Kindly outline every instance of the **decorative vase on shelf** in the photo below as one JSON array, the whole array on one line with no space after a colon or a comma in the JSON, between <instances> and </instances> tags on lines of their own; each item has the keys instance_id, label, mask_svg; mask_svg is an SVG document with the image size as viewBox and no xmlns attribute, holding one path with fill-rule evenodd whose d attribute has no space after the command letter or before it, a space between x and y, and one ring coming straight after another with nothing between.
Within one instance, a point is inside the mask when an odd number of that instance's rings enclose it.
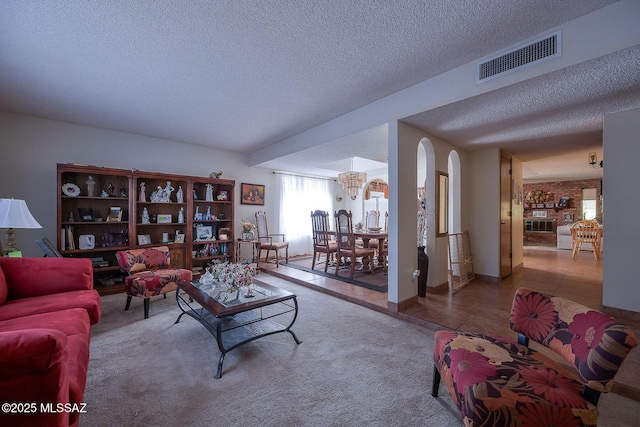
<instances>
[{"instance_id":1,"label":"decorative vase on shelf","mask_svg":"<svg viewBox=\"0 0 640 427\"><path fill-rule=\"evenodd\" d=\"M418 277L418 297L425 297L426 295L427 280L429 263L429 258L425 251L425 246L418 246L418 269L420 273Z\"/></svg>"}]
</instances>

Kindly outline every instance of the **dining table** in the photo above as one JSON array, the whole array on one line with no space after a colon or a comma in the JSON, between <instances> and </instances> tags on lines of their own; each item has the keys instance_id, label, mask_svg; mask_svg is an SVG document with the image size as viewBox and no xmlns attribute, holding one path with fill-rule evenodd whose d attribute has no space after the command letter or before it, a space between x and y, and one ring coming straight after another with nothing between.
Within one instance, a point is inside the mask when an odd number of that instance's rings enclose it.
<instances>
[{"instance_id":1,"label":"dining table","mask_svg":"<svg viewBox=\"0 0 640 427\"><path fill-rule=\"evenodd\" d=\"M356 229L352 233L356 239L358 238L362 239L364 247L368 247L370 240L374 239L378 239L378 248L383 248L385 242L388 238L388 233L382 231L362 229ZM385 266L385 256L382 250L378 250L378 254L377 258L379 266ZM334 230L330 230L326 233L332 236L336 236L336 232Z\"/></svg>"}]
</instances>

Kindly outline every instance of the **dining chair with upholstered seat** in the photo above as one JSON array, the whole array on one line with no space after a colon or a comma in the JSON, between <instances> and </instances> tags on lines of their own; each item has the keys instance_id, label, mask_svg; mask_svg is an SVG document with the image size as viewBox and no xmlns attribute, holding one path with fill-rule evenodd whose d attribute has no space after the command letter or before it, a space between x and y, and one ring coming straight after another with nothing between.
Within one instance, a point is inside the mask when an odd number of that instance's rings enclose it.
<instances>
[{"instance_id":1,"label":"dining chair with upholstered seat","mask_svg":"<svg viewBox=\"0 0 640 427\"><path fill-rule=\"evenodd\" d=\"M353 233L352 214L350 211L340 210L334 213L336 227L337 245L337 252L336 275L338 274L340 266L342 260L350 259L351 266L350 269L350 278L353 279L355 269L356 259L361 257L363 268L368 268L371 273L374 274L373 261L375 251L370 248L357 247L355 241L355 237Z\"/></svg>"},{"instance_id":2,"label":"dining chair with upholstered seat","mask_svg":"<svg viewBox=\"0 0 640 427\"><path fill-rule=\"evenodd\" d=\"M313 252L312 269L315 269L316 256L319 262L320 254L324 253L326 257L324 271L326 274L330 259L337 251L337 244L331 237L329 233L330 229L329 217L329 213L325 211L317 210L311 212L313 240Z\"/></svg>"},{"instance_id":3,"label":"dining chair with upholstered seat","mask_svg":"<svg viewBox=\"0 0 640 427\"><path fill-rule=\"evenodd\" d=\"M380 212L376 210L371 210L366 213L365 222L365 229L370 230L371 230L375 229L379 227L379 224Z\"/></svg>"},{"instance_id":4,"label":"dining chair with upholstered seat","mask_svg":"<svg viewBox=\"0 0 640 427\"><path fill-rule=\"evenodd\" d=\"M601 245L602 227L596 220L583 220L582 221L578 221L572 225L571 230L573 250L573 259L580 251L583 244L589 244L592 246L595 259L598 260L601 254Z\"/></svg>"},{"instance_id":5,"label":"dining chair with upholstered seat","mask_svg":"<svg viewBox=\"0 0 640 427\"><path fill-rule=\"evenodd\" d=\"M258 235L256 240L260 241L258 249L258 259L261 255L262 251L266 250L265 263L267 261L272 250L275 256L276 268L279 264L280 254L281 249L285 251L285 262L288 263L288 250L289 244L285 238L285 234L271 233L268 230L266 213L263 211L257 211L255 214Z\"/></svg>"}]
</instances>

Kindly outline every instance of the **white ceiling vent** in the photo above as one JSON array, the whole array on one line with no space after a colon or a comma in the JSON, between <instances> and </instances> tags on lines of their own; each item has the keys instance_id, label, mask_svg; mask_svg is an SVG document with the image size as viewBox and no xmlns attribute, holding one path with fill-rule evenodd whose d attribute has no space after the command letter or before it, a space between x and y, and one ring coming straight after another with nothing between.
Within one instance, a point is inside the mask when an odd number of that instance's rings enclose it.
<instances>
[{"instance_id":1,"label":"white ceiling vent","mask_svg":"<svg viewBox=\"0 0 640 427\"><path fill-rule=\"evenodd\" d=\"M477 65L478 72L477 77L477 84L491 79L555 57L561 56L561 30L551 35L539 39L524 46L515 48L507 52L479 63Z\"/></svg>"}]
</instances>

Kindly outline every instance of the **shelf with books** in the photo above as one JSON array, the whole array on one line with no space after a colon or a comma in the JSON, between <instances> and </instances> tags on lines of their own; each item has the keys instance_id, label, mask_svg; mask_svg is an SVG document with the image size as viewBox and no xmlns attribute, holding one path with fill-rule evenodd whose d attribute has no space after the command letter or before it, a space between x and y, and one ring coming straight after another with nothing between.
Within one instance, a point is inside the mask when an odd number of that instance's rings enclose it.
<instances>
[{"instance_id":1,"label":"shelf with books","mask_svg":"<svg viewBox=\"0 0 640 427\"><path fill-rule=\"evenodd\" d=\"M191 244L191 266L194 271L200 270L213 262L233 261L235 247L233 243L234 193L235 181L216 178L192 178L189 198L191 215L189 219L191 224L187 237Z\"/></svg>"},{"instance_id":2,"label":"shelf with books","mask_svg":"<svg viewBox=\"0 0 640 427\"><path fill-rule=\"evenodd\" d=\"M95 286L102 294L122 292L124 275L120 273L115 252L129 249L165 245L169 247L172 268L193 268L197 270L215 261L233 260L235 247L233 243L234 193L235 181L216 178L197 177L70 164L57 164L58 196L57 223L58 232L57 247L62 256L85 257L93 259ZM210 233L208 238L198 238L198 227L202 227L199 231Z\"/></svg>"},{"instance_id":3,"label":"shelf with books","mask_svg":"<svg viewBox=\"0 0 640 427\"><path fill-rule=\"evenodd\" d=\"M57 220L58 227L57 248L62 256L81 257L96 259L101 259L105 267L94 268L94 285L102 294L102 288L121 284L122 279L115 255L116 251L129 249L129 222L131 183L131 172L126 170L71 164L57 164L58 199Z\"/></svg>"},{"instance_id":4,"label":"shelf with books","mask_svg":"<svg viewBox=\"0 0 640 427\"><path fill-rule=\"evenodd\" d=\"M174 245L170 251L170 257L176 257L182 260L183 264L176 267L187 268L185 255L187 248L184 243L188 224L186 218L188 205L185 200L185 196L189 183L189 177L185 176L145 172L134 172L133 176L134 196L133 204L136 221L133 225L133 236L135 240L131 245L137 248L165 245Z\"/></svg>"}]
</instances>

